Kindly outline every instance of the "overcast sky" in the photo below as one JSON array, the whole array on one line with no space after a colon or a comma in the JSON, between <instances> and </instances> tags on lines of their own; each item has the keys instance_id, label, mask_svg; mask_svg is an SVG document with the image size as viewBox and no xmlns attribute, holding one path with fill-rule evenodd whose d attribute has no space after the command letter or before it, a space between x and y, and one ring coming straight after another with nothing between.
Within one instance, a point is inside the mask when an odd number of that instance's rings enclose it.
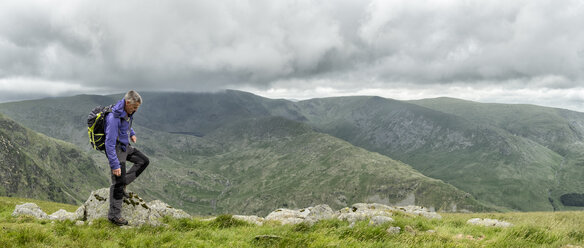
<instances>
[{"instance_id":1,"label":"overcast sky","mask_svg":"<svg viewBox=\"0 0 584 248\"><path fill-rule=\"evenodd\" d=\"M527 103L584 111L584 0L461 0L457 1L365 0L296 1L284 0L236 0L202 1L191 0L57 1L1 0L0 5L0 102L51 96L118 93L133 89L140 91L213 91L224 89L240 89L271 98L302 99L343 95L375 95L397 99L415 99L447 96L484 102Z\"/></svg>"}]
</instances>

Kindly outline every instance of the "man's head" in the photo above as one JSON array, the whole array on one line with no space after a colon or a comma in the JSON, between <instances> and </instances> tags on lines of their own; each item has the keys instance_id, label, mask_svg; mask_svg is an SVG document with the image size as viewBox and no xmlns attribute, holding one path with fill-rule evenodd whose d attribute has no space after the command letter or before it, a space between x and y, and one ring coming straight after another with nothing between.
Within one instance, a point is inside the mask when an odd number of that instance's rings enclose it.
<instances>
[{"instance_id":1,"label":"man's head","mask_svg":"<svg viewBox=\"0 0 584 248\"><path fill-rule=\"evenodd\" d=\"M130 115L134 113L138 109L142 102L142 98L141 97L136 91L132 90L129 90L124 97L125 102L124 111Z\"/></svg>"}]
</instances>

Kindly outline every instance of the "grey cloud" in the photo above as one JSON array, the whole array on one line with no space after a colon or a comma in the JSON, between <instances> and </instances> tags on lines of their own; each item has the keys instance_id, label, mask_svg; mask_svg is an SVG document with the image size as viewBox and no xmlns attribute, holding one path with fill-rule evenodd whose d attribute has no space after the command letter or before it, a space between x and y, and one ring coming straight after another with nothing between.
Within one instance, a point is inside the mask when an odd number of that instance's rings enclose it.
<instances>
[{"instance_id":1,"label":"grey cloud","mask_svg":"<svg viewBox=\"0 0 584 248\"><path fill-rule=\"evenodd\" d=\"M0 78L27 77L92 85L113 89L123 86L151 90L206 90L242 86L268 88L282 81L303 80L307 82L324 81L331 87L352 88L370 84L378 87L407 84L508 84L512 81L539 87L568 88L581 82L584 77L584 36L579 24L584 23L584 8L581 1L451 1L361 0L323 1L186 1L131 1L109 2L84 0L72 2L15 1L6 3L0 12Z\"/></svg>"}]
</instances>

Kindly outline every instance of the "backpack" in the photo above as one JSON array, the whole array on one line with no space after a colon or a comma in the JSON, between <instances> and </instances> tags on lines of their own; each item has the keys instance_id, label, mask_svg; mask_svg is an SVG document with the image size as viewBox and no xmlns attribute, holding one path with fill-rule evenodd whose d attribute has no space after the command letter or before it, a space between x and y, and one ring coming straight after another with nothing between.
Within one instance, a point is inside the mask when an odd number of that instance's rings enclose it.
<instances>
[{"instance_id":1,"label":"backpack","mask_svg":"<svg viewBox=\"0 0 584 248\"><path fill-rule=\"evenodd\" d=\"M95 107L89 114L87 119L89 140L91 145L93 149L100 151L105 151L105 145L105 119L106 115L112 112L112 107L115 105L104 106L106 107L99 106Z\"/></svg>"}]
</instances>

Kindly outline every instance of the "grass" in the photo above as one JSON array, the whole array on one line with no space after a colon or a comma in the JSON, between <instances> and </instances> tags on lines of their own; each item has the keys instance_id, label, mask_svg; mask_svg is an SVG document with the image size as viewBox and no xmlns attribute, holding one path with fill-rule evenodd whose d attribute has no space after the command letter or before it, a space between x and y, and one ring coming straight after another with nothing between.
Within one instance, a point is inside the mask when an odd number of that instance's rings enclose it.
<instances>
[{"instance_id":1,"label":"grass","mask_svg":"<svg viewBox=\"0 0 584 248\"><path fill-rule=\"evenodd\" d=\"M59 208L74 210L76 206L25 199L0 197L0 247L563 247L569 245L584 246L584 212L477 213L442 213L442 220L434 220L397 213L393 217L395 221L379 226L370 226L367 221L357 222L352 228L347 221L331 220L321 221L312 226L304 223L283 226L271 221L262 226L258 226L234 219L229 215L221 215L209 222L199 218L185 219L164 218L165 226L147 226L125 229L113 225L104 219L94 221L92 225L77 225L72 221L57 221L37 220L30 217L12 217L11 213L15 205L24 202L35 202L47 213ZM499 219L513 223L513 227L501 228L474 226L466 224L467 220L474 217ZM398 234L390 235L385 231L391 226L399 226L402 231Z\"/></svg>"}]
</instances>

